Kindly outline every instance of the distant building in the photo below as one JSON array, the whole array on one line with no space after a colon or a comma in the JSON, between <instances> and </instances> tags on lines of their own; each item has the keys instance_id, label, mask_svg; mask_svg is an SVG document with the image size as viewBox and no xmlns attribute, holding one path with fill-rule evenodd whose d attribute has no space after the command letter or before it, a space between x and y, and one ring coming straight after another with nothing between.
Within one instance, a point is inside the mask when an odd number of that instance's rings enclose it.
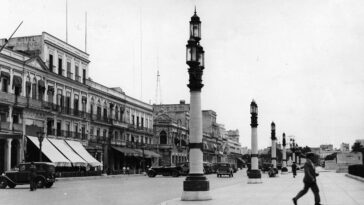
<instances>
[{"instance_id":1,"label":"distant building","mask_svg":"<svg viewBox=\"0 0 364 205\"><path fill-rule=\"evenodd\" d=\"M349 152L350 150L350 148L349 143L341 143L340 147L340 151L343 152Z\"/></svg>"},{"instance_id":2,"label":"distant building","mask_svg":"<svg viewBox=\"0 0 364 205\"><path fill-rule=\"evenodd\" d=\"M333 151L334 149L332 144L322 144L324 145L320 145L320 149L324 151Z\"/></svg>"},{"instance_id":3,"label":"distant building","mask_svg":"<svg viewBox=\"0 0 364 205\"><path fill-rule=\"evenodd\" d=\"M153 105L154 119L154 128L156 139L157 148L161 158L158 163L158 165L166 166L188 161L188 150L187 146L189 141L189 137L190 105L185 103L182 99L179 104L167 104Z\"/></svg>"}]
</instances>

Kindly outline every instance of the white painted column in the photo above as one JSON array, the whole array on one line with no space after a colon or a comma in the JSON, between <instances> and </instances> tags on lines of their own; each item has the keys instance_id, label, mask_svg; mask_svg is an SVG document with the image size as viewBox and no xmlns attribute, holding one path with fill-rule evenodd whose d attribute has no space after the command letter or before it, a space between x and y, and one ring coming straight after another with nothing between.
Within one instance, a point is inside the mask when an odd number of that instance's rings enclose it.
<instances>
[{"instance_id":1,"label":"white painted column","mask_svg":"<svg viewBox=\"0 0 364 205\"><path fill-rule=\"evenodd\" d=\"M251 155L252 153L251 162L251 169L254 170L258 170L258 156L257 158L258 152L258 148L257 143L258 145L257 136L257 127L252 127L251 134Z\"/></svg>"},{"instance_id":2,"label":"white painted column","mask_svg":"<svg viewBox=\"0 0 364 205\"><path fill-rule=\"evenodd\" d=\"M13 88L13 82L14 70L12 69L10 69L10 85L8 91L10 93L14 94L15 92L15 90Z\"/></svg>"},{"instance_id":3,"label":"white painted column","mask_svg":"<svg viewBox=\"0 0 364 205\"><path fill-rule=\"evenodd\" d=\"M9 107L9 114L8 118L9 126L9 130L14 130L12 129L13 127L13 107L11 104Z\"/></svg>"},{"instance_id":4,"label":"white painted column","mask_svg":"<svg viewBox=\"0 0 364 205\"><path fill-rule=\"evenodd\" d=\"M201 100L201 92L199 91L191 91L190 94L190 128L190 143L202 143L202 121ZM190 154L189 158L190 164L190 173L193 174L202 174L203 172L203 153L201 149L190 149Z\"/></svg>"},{"instance_id":5,"label":"white painted column","mask_svg":"<svg viewBox=\"0 0 364 205\"><path fill-rule=\"evenodd\" d=\"M286 152L286 147L284 144L283 148L283 152L282 156L283 160L281 161L283 161L282 165L282 169L284 167L287 167L287 163Z\"/></svg>"},{"instance_id":6,"label":"white painted column","mask_svg":"<svg viewBox=\"0 0 364 205\"><path fill-rule=\"evenodd\" d=\"M9 171L11 168L11 145L12 139L8 138L9 139L6 139L5 147L4 160L5 164L4 165L4 169L5 171Z\"/></svg>"},{"instance_id":7,"label":"white painted column","mask_svg":"<svg viewBox=\"0 0 364 205\"><path fill-rule=\"evenodd\" d=\"M271 151L272 155L272 160L273 168L277 168L276 151L276 140L272 140L272 153Z\"/></svg>"},{"instance_id":8,"label":"white painted column","mask_svg":"<svg viewBox=\"0 0 364 205\"><path fill-rule=\"evenodd\" d=\"M23 147L22 140L20 139L18 140L17 155L17 165L22 162L23 158L22 155L23 151Z\"/></svg>"}]
</instances>

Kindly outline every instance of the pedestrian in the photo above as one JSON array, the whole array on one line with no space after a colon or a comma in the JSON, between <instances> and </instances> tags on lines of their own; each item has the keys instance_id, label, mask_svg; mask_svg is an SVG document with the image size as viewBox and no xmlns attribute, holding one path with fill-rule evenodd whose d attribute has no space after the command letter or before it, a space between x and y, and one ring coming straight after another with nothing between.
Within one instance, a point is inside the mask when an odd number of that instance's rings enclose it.
<instances>
[{"instance_id":1,"label":"pedestrian","mask_svg":"<svg viewBox=\"0 0 364 205\"><path fill-rule=\"evenodd\" d=\"M126 172L126 167L124 165L122 169L123 169L123 173L125 176Z\"/></svg>"},{"instance_id":2,"label":"pedestrian","mask_svg":"<svg viewBox=\"0 0 364 205\"><path fill-rule=\"evenodd\" d=\"M30 181L30 191L34 191L33 190L35 191L37 187L35 181L37 175L36 171L36 167L34 163L35 162L31 162L30 167L29 177Z\"/></svg>"},{"instance_id":3,"label":"pedestrian","mask_svg":"<svg viewBox=\"0 0 364 205\"><path fill-rule=\"evenodd\" d=\"M129 176L130 172L129 174L130 169L128 165L126 169L127 169L127 173Z\"/></svg>"},{"instance_id":4,"label":"pedestrian","mask_svg":"<svg viewBox=\"0 0 364 205\"><path fill-rule=\"evenodd\" d=\"M320 202L319 189L317 185L316 178L316 176L318 176L315 171L315 165L313 164L314 154L312 153L307 153L306 156L306 161L304 165L304 177L303 181L304 183L304 188L292 199L294 204L295 205L297 205L297 200L307 193L307 192L310 187L314 195L315 205L321 205Z\"/></svg>"},{"instance_id":5,"label":"pedestrian","mask_svg":"<svg viewBox=\"0 0 364 205\"><path fill-rule=\"evenodd\" d=\"M295 177L297 173L297 166L295 162L293 162L292 167L291 165L292 169L293 176L295 179Z\"/></svg>"}]
</instances>

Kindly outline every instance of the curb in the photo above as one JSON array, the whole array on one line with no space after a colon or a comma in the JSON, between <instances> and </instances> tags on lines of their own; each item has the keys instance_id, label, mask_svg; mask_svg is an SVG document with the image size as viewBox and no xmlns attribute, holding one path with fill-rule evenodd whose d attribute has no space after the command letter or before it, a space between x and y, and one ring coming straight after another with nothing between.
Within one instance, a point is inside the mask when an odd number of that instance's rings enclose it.
<instances>
[{"instance_id":1,"label":"curb","mask_svg":"<svg viewBox=\"0 0 364 205\"><path fill-rule=\"evenodd\" d=\"M346 174L344 175L350 178L354 179L358 181L364 182L364 178L362 177L357 176L349 174Z\"/></svg>"},{"instance_id":2,"label":"curb","mask_svg":"<svg viewBox=\"0 0 364 205\"><path fill-rule=\"evenodd\" d=\"M61 181L74 181L91 180L99 179L116 178L122 178L130 176L146 176L143 174L135 174L127 175L123 175L119 174L121 175L108 175L94 176L78 177L68 177L60 178L56 178L56 181L60 182Z\"/></svg>"}]
</instances>

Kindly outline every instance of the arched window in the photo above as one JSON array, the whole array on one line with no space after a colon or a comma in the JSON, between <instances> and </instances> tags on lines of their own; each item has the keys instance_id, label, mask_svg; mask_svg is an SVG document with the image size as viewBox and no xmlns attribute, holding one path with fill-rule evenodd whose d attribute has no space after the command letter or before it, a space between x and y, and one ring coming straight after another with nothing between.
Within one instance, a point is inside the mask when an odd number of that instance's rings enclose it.
<instances>
[{"instance_id":1,"label":"arched window","mask_svg":"<svg viewBox=\"0 0 364 205\"><path fill-rule=\"evenodd\" d=\"M167 144L167 135L165 131L161 131L160 134L160 144Z\"/></svg>"},{"instance_id":2,"label":"arched window","mask_svg":"<svg viewBox=\"0 0 364 205\"><path fill-rule=\"evenodd\" d=\"M37 97L37 91L36 86L37 88L37 82L36 78L33 79L32 88L32 99L36 99Z\"/></svg>"}]
</instances>

